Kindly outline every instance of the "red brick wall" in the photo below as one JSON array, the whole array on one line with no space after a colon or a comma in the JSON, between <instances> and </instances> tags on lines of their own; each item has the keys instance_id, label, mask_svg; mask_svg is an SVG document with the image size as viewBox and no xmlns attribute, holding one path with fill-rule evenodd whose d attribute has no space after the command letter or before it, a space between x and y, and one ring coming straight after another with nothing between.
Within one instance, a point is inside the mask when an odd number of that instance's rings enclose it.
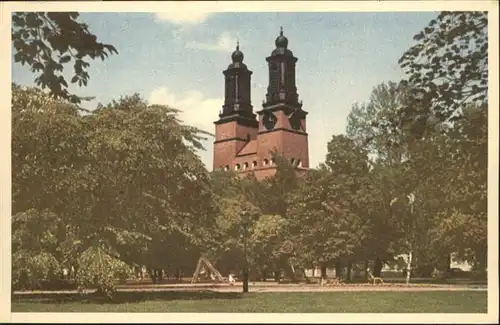
<instances>
[{"instance_id":1,"label":"red brick wall","mask_svg":"<svg viewBox=\"0 0 500 325\"><path fill-rule=\"evenodd\" d=\"M253 173L255 176L257 180L262 180L269 177L273 176L276 172L276 167L271 167L263 168L252 170L243 171L237 174L241 176L242 177L246 177L249 173ZM297 176L300 177L304 176L307 173L308 169L298 169L297 172Z\"/></svg>"},{"instance_id":2,"label":"red brick wall","mask_svg":"<svg viewBox=\"0 0 500 325\"><path fill-rule=\"evenodd\" d=\"M217 169L228 164L231 168L234 168L233 160L236 155L244 146L248 142L239 140L231 140L223 142L214 143L214 151L213 168ZM221 140L235 138L247 139L247 135L249 134L251 139L255 139L257 135L257 129L237 124L235 121L221 124L216 124L215 137L216 142Z\"/></svg>"},{"instance_id":3,"label":"red brick wall","mask_svg":"<svg viewBox=\"0 0 500 325\"><path fill-rule=\"evenodd\" d=\"M308 142L308 137L305 135L280 131L279 132L283 133L282 138L282 155L290 159L294 158L296 162L299 158L300 159L302 167L309 168Z\"/></svg>"},{"instance_id":4,"label":"red brick wall","mask_svg":"<svg viewBox=\"0 0 500 325\"><path fill-rule=\"evenodd\" d=\"M247 141L232 140L216 143L214 145L214 163L213 168L217 169L228 165L231 170L235 170L236 164L240 164L239 172L243 175L253 172L258 180L274 175L276 171L274 166L263 165L264 160L267 159L271 162L271 152L276 148L278 153L288 158L301 161L301 167L305 168L309 168L308 141L307 135L294 132L289 123L287 116L281 111L274 112L278 119L275 128L282 128L293 131L280 130L259 134L256 131L267 131L262 124L262 116L259 117L259 129L238 125L235 121L216 125L216 142L220 140L235 138L246 139L249 133L251 139L257 139L257 150L256 154L236 157L236 154L246 145ZM252 167L253 161L257 161L257 167ZM248 168L244 169L244 162L248 163ZM305 119L302 123L305 132Z\"/></svg>"},{"instance_id":5,"label":"red brick wall","mask_svg":"<svg viewBox=\"0 0 500 325\"><path fill-rule=\"evenodd\" d=\"M278 130L258 135L258 148L257 155L260 161L264 160L266 158L270 159L270 152L277 148L277 152L288 158L294 158L296 162L299 159L302 163L302 167L309 168L308 141L307 135L293 132L289 132L282 130ZM284 128L288 130L292 130L287 117L281 110L275 113L278 119L275 128ZM266 131L265 127L262 124L262 116L260 116L259 131ZM305 130L305 119L301 122Z\"/></svg>"}]
</instances>

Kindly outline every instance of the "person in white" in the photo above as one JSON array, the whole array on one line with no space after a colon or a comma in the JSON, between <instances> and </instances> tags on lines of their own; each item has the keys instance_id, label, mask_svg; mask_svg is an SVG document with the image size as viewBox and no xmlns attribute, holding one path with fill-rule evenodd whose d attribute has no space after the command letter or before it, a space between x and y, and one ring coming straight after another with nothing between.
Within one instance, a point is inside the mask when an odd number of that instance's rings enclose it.
<instances>
[{"instance_id":1,"label":"person in white","mask_svg":"<svg viewBox=\"0 0 500 325\"><path fill-rule=\"evenodd\" d=\"M229 284L232 285L235 283L235 279L233 274L231 273L229 273L228 280L229 280Z\"/></svg>"}]
</instances>

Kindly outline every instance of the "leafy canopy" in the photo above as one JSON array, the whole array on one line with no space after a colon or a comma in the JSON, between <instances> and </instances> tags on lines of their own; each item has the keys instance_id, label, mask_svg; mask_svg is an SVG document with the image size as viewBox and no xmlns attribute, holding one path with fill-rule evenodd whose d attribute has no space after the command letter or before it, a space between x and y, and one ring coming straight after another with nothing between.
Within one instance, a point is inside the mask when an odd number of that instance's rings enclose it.
<instances>
[{"instance_id":1,"label":"leafy canopy","mask_svg":"<svg viewBox=\"0 0 500 325\"><path fill-rule=\"evenodd\" d=\"M119 54L114 46L99 42L96 36L90 32L88 25L79 21L79 13L75 12L15 12L12 17L12 38L14 53L14 62L28 65L35 76L35 84L43 89L48 88L52 96L70 101L78 104L83 98L69 92L69 85L63 72L65 64L73 63L73 75L70 82L79 86L86 86L90 78L87 69L90 65L89 61L98 58L104 61L111 53Z\"/></svg>"}]
</instances>

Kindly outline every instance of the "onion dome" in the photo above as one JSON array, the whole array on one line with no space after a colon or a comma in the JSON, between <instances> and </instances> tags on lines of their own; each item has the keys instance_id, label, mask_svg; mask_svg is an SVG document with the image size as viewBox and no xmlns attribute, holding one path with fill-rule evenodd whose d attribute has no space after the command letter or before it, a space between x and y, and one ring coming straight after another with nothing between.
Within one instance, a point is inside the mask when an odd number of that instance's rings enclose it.
<instances>
[{"instance_id":1,"label":"onion dome","mask_svg":"<svg viewBox=\"0 0 500 325\"><path fill-rule=\"evenodd\" d=\"M281 25L280 30L280 35L276 38L275 43L276 47L278 48L282 48L286 49L288 44L288 40L283 34L283 29Z\"/></svg>"},{"instance_id":2,"label":"onion dome","mask_svg":"<svg viewBox=\"0 0 500 325\"><path fill-rule=\"evenodd\" d=\"M238 41L236 48L236 49L232 54L231 56L233 63L240 63L242 62L244 57L243 53L239 50L239 43Z\"/></svg>"},{"instance_id":3,"label":"onion dome","mask_svg":"<svg viewBox=\"0 0 500 325\"><path fill-rule=\"evenodd\" d=\"M280 35L276 38L275 42L276 48L272 51L271 56L281 56L283 55L288 57L292 57L293 55L292 51L291 51L287 48L288 44L288 40L283 34L283 29L284 28L280 27Z\"/></svg>"},{"instance_id":4,"label":"onion dome","mask_svg":"<svg viewBox=\"0 0 500 325\"><path fill-rule=\"evenodd\" d=\"M239 47L239 43L238 41L236 48L236 50L232 53L231 58L232 58L232 62L233 63L229 64L228 69L232 69L237 68L245 69L247 68L245 64L242 62L244 58L244 56L242 52L240 51Z\"/></svg>"}]
</instances>

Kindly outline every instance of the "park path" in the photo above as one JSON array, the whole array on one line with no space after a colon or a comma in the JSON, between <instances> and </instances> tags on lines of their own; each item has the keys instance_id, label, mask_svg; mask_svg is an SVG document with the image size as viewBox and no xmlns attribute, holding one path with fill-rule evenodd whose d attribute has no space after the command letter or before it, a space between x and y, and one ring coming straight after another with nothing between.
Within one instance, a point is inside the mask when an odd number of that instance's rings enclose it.
<instances>
[{"instance_id":1,"label":"park path","mask_svg":"<svg viewBox=\"0 0 500 325\"><path fill-rule=\"evenodd\" d=\"M487 286L445 285L417 284L411 284L407 286L403 284L393 284L377 285L365 284L351 285L347 284L343 285L339 285L321 286L317 284L286 284L264 283L249 284L249 292L359 292L384 291L389 292L393 291L404 292L443 291L487 291ZM190 292L203 291L226 292L241 292L243 284L238 282L234 285L224 284L171 284L149 285L121 285L117 286L118 291L125 292L151 292L174 291L186 291ZM77 290L63 290L61 291L15 291L14 295L33 294L68 294L77 293Z\"/></svg>"}]
</instances>

